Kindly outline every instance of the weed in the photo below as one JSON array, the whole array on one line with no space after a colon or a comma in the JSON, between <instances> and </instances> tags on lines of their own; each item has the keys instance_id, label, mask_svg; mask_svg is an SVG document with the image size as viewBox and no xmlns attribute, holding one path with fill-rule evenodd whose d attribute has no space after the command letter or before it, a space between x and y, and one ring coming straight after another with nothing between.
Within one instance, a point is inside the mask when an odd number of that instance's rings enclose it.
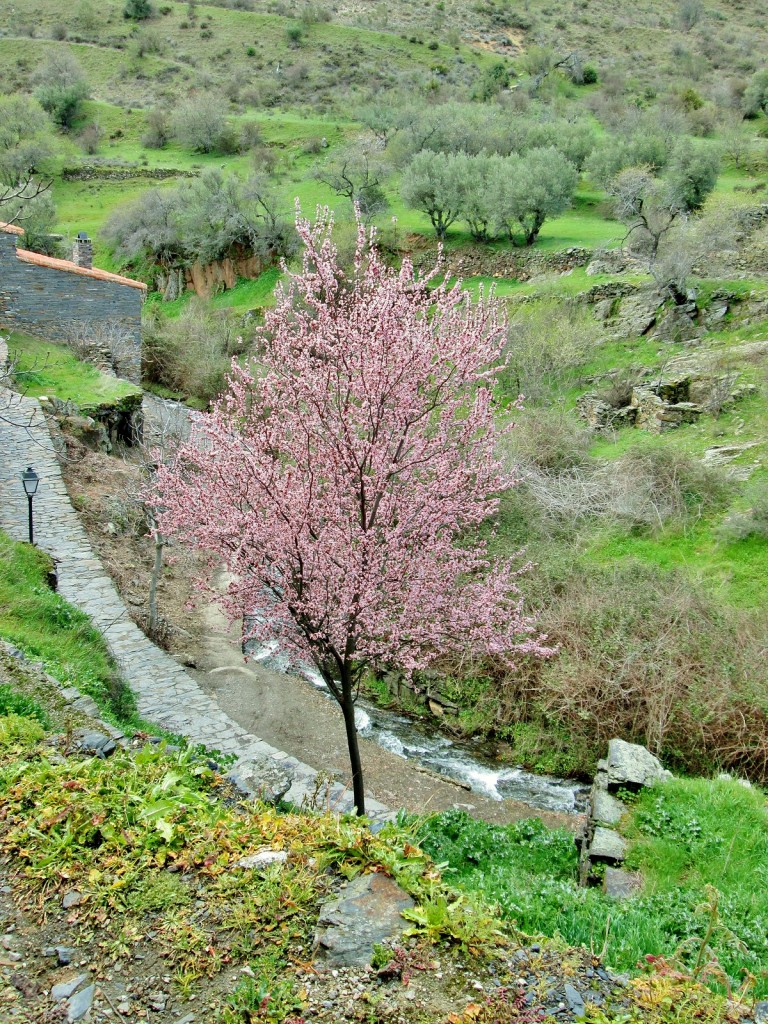
<instances>
[{"instance_id":1,"label":"weed","mask_svg":"<svg viewBox=\"0 0 768 1024\"><path fill-rule=\"evenodd\" d=\"M50 728L50 717L43 707L34 699L24 694L16 692L10 685L0 684L0 716L6 716L11 714L37 720L45 729Z\"/></svg>"}]
</instances>

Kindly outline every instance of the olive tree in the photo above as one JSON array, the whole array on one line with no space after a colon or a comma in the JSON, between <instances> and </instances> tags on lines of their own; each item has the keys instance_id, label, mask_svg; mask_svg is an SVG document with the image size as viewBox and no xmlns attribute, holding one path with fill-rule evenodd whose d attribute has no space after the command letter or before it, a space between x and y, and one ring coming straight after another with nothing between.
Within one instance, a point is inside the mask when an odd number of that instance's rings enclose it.
<instances>
[{"instance_id":1,"label":"olive tree","mask_svg":"<svg viewBox=\"0 0 768 1024\"><path fill-rule=\"evenodd\" d=\"M513 157L504 162L505 173L497 179L496 200L496 218L499 226L505 230L512 241L517 243L521 231L524 245L530 245L534 243L547 217L555 216L570 207L578 181L578 171L554 146L532 150L523 157Z\"/></svg>"},{"instance_id":2,"label":"olive tree","mask_svg":"<svg viewBox=\"0 0 768 1024\"><path fill-rule=\"evenodd\" d=\"M50 119L36 99L19 94L0 96L0 183L7 187L16 186L27 174L39 172L56 152L57 144Z\"/></svg>"},{"instance_id":3,"label":"olive tree","mask_svg":"<svg viewBox=\"0 0 768 1024\"><path fill-rule=\"evenodd\" d=\"M425 213L429 218L439 240L443 240L449 227L461 216L463 192L459 175L460 167L456 157L427 150L417 153L402 177L401 192L406 204Z\"/></svg>"}]
</instances>

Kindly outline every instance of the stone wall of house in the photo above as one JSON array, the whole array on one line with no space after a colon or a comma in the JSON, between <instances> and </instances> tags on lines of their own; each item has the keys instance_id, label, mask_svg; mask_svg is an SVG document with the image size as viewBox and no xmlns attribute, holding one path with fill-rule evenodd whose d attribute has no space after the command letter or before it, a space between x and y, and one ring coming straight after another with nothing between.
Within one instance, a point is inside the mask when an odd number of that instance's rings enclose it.
<instances>
[{"instance_id":1,"label":"stone wall of house","mask_svg":"<svg viewBox=\"0 0 768 1024\"><path fill-rule=\"evenodd\" d=\"M137 283L121 283L114 275L80 269L64 261L33 262L18 255L15 248L20 237L15 233L0 229L0 330L15 330L55 342L67 343L74 327L84 328L107 327L116 329L124 340L120 374L136 384L141 380L141 312L145 289Z\"/></svg>"}]
</instances>

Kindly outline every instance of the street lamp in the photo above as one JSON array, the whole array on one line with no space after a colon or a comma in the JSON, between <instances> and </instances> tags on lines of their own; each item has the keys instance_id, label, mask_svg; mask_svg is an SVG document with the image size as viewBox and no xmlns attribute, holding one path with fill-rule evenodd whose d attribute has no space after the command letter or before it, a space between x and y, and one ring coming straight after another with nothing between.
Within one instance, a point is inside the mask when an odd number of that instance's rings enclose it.
<instances>
[{"instance_id":1,"label":"street lamp","mask_svg":"<svg viewBox=\"0 0 768 1024\"><path fill-rule=\"evenodd\" d=\"M22 482L28 499L29 507L28 527L29 531L29 543L33 545L33 517L32 506L33 498L37 490L39 482L39 478L32 467L28 467L26 471L22 474Z\"/></svg>"}]
</instances>

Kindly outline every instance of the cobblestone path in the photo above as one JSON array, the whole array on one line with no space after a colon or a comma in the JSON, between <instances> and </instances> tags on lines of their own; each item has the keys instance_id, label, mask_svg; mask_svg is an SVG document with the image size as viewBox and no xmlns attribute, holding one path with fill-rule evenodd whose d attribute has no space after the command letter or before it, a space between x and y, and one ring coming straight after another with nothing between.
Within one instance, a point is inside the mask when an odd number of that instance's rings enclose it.
<instances>
[{"instance_id":1,"label":"cobblestone path","mask_svg":"<svg viewBox=\"0 0 768 1024\"><path fill-rule=\"evenodd\" d=\"M44 416L37 401L13 395L13 409L6 409L10 393L0 389L0 527L16 540L27 540L28 503L21 483L21 473L31 465L41 479L34 503L35 543L57 560L59 591L64 598L88 614L103 635L124 679L135 693L140 716L186 738L193 744L201 744L238 757L238 768L249 768L258 776L258 767L268 757L292 770L294 780L286 798L300 805L318 790L316 771L296 758L265 743L230 719L175 660L151 642L131 619L116 589L94 552L67 495ZM339 811L352 809L351 795L338 783L333 783L323 802ZM380 819L392 816L384 805L371 799L367 801L368 817Z\"/></svg>"}]
</instances>

